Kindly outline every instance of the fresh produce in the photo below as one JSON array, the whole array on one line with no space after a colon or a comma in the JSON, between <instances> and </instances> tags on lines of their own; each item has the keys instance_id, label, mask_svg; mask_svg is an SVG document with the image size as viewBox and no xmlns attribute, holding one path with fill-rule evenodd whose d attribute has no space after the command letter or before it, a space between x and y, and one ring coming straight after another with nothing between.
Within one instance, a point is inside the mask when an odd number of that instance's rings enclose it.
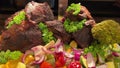
<instances>
[{"instance_id":1,"label":"fresh produce","mask_svg":"<svg viewBox=\"0 0 120 68\"><path fill-rule=\"evenodd\" d=\"M86 54L90 52L90 54L91 52L93 56L96 57L97 57L98 53L102 58L104 61L106 57L106 56L110 54L108 53L110 49L109 46L104 45L100 44L97 44L96 42L92 44L90 44L92 45L84 49L84 53L86 53Z\"/></svg>"},{"instance_id":2,"label":"fresh produce","mask_svg":"<svg viewBox=\"0 0 120 68\"><path fill-rule=\"evenodd\" d=\"M23 54L19 51L13 51L7 50L6 52L4 51L0 51L0 64L3 64L9 61L10 60L15 60L19 59L22 55Z\"/></svg>"},{"instance_id":3,"label":"fresh produce","mask_svg":"<svg viewBox=\"0 0 120 68\"><path fill-rule=\"evenodd\" d=\"M120 43L120 24L117 22L113 20L105 20L95 25L92 29L92 34L94 38L95 39L99 41L100 43L110 45L108 44Z\"/></svg>"},{"instance_id":4,"label":"fresh produce","mask_svg":"<svg viewBox=\"0 0 120 68\"><path fill-rule=\"evenodd\" d=\"M59 39L55 42L56 41L51 41L47 44L44 46L39 45L34 47L30 50L25 52L26 53L22 55L24 56L20 58L23 60L19 60L19 58L18 58L15 60L9 60L5 62L7 63L1 63L0 66L2 68L7 67L5 66L10 67L25 67L23 68L29 67L33 67L38 68L36 67L45 68L60 68L58 67L65 68L79 68L86 67L86 68L93 67L91 68L100 67L105 67L111 65L115 67L119 67L120 62L120 58L119 51L115 51L114 49L113 51L115 44L111 45L110 44L107 48L106 45L103 46L99 44L95 43L89 47L84 49L82 49L76 48L76 43L73 41L70 42L70 44L64 45L63 44L61 40ZM70 45L69 47L67 46ZM20 54L15 54L18 55ZM3 56L2 58L4 59ZM106 65L101 65L104 64ZM6 52L8 52L7 50ZM118 49L116 48L118 50L119 48Z\"/></svg>"},{"instance_id":5,"label":"fresh produce","mask_svg":"<svg viewBox=\"0 0 120 68\"><path fill-rule=\"evenodd\" d=\"M82 66L79 61L75 61L71 62L68 66L68 68L82 68Z\"/></svg>"},{"instance_id":6,"label":"fresh produce","mask_svg":"<svg viewBox=\"0 0 120 68\"><path fill-rule=\"evenodd\" d=\"M40 68L54 68L51 64L45 61L44 61L40 64Z\"/></svg>"},{"instance_id":7,"label":"fresh produce","mask_svg":"<svg viewBox=\"0 0 120 68\"><path fill-rule=\"evenodd\" d=\"M66 63L65 60L64 54L61 52L57 53L55 55L55 60L56 62L55 63L56 67L63 67L65 64Z\"/></svg>"}]
</instances>

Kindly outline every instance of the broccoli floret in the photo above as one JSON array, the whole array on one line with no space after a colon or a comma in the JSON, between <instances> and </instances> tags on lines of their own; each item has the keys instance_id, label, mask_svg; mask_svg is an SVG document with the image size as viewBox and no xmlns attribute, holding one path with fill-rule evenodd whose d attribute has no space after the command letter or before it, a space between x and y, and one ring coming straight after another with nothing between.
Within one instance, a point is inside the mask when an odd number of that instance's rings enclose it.
<instances>
[{"instance_id":1,"label":"broccoli floret","mask_svg":"<svg viewBox=\"0 0 120 68\"><path fill-rule=\"evenodd\" d=\"M119 23L113 20L105 20L97 24L92 28L92 32L93 38L97 40L101 43L103 44L107 44L120 43L120 27Z\"/></svg>"}]
</instances>

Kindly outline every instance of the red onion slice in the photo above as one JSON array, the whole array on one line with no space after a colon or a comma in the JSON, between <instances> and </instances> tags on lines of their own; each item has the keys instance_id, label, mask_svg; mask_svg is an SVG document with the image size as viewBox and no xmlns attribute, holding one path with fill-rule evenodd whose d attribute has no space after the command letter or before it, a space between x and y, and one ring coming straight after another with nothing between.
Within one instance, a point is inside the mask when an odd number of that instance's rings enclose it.
<instances>
[{"instance_id":1,"label":"red onion slice","mask_svg":"<svg viewBox=\"0 0 120 68\"><path fill-rule=\"evenodd\" d=\"M74 55L70 54L71 53L64 52L64 55L68 58L74 58Z\"/></svg>"},{"instance_id":2,"label":"red onion slice","mask_svg":"<svg viewBox=\"0 0 120 68\"><path fill-rule=\"evenodd\" d=\"M83 52L82 50L77 49L73 49L74 55L74 59L77 61L79 61L80 57Z\"/></svg>"},{"instance_id":3,"label":"red onion slice","mask_svg":"<svg viewBox=\"0 0 120 68\"><path fill-rule=\"evenodd\" d=\"M39 64L43 62L45 58L44 54L42 57L41 55L41 58L37 61L36 61L32 64Z\"/></svg>"},{"instance_id":4,"label":"red onion slice","mask_svg":"<svg viewBox=\"0 0 120 68\"><path fill-rule=\"evenodd\" d=\"M120 53L114 52L112 52L112 55L116 57L120 57Z\"/></svg>"}]
</instances>

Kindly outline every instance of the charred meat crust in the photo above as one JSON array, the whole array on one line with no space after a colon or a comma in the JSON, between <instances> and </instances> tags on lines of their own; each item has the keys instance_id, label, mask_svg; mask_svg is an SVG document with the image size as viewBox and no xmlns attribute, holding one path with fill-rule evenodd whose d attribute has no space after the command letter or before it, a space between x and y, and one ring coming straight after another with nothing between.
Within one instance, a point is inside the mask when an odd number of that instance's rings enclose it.
<instances>
[{"instance_id":1,"label":"charred meat crust","mask_svg":"<svg viewBox=\"0 0 120 68\"><path fill-rule=\"evenodd\" d=\"M48 21L44 23L49 27L47 28L51 31L52 31L55 37L58 38L62 39L63 42L66 43L70 42L71 38L71 35L65 31L65 30L62 23L59 21L55 20L53 21Z\"/></svg>"},{"instance_id":2,"label":"charred meat crust","mask_svg":"<svg viewBox=\"0 0 120 68\"><path fill-rule=\"evenodd\" d=\"M33 2L29 2L25 8L26 15L29 21L33 23L37 23L42 22L54 20L54 16L51 9L50 10L50 6L45 2L46 3L39 3L35 2L31 1Z\"/></svg>"}]
</instances>

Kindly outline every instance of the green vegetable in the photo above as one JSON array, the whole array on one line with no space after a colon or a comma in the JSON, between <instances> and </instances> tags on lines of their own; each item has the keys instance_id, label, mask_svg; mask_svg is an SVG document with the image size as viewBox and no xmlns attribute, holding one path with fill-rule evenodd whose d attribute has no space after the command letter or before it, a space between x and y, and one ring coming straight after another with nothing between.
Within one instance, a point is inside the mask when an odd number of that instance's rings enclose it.
<instances>
[{"instance_id":1,"label":"green vegetable","mask_svg":"<svg viewBox=\"0 0 120 68\"><path fill-rule=\"evenodd\" d=\"M73 11L73 15L75 15L79 14L81 7L80 3L76 4L72 3L67 9L67 11Z\"/></svg>"},{"instance_id":2,"label":"green vegetable","mask_svg":"<svg viewBox=\"0 0 120 68\"><path fill-rule=\"evenodd\" d=\"M81 21L71 21L71 20L67 18L64 23L64 27L66 31L70 33L75 32L78 30L83 28L84 22L85 24L86 19L84 19Z\"/></svg>"},{"instance_id":3,"label":"green vegetable","mask_svg":"<svg viewBox=\"0 0 120 68\"><path fill-rule=\"evenodd\" d=\"M90 52L90 54L91 52L93 56L96 57L97 57L98 53L102 58L104 61L105 59L109 54L108 52L110 49L110 48L104 44L99 44L96 42L93 43L88 47L84 49L84 53L86 54Z\"/></svg>"},{"instance_id":4,"label":"green vegetable","mask_svg":"<svg viewBox=\"0 0 120 68\"><path fill-rule=\"evenodd\" d=\"M0 54L0 64L4 64L8 61L11 60L15 60L19 59L22 54L20 51L16 51L10 52L12 51L8 50L5 52L6 51L1 51Z\"/></svg>"},{"instance_id":5,"label":"green vegetable","mask_svg":"<svg viewBox=\"0 0 120 68\"><path fill-rule=\"evenodd\" d=\"M111 50L115 52L119 52L120 54L120 45L116 43L113 44L109 46Z\"/></svg>"},{"instance_id":6,"label":"green vegetable","mask_svg":"<svg viewBox=\"0 0 120 68\"><path fill-rule=\"evenodd\" d=\"M92 28L92 32L93 38L99 41L100 43L109 45L110 44L118 43L119 45L120 41L120 27L119 23L115 22L117 21L110 20L107 20L103 21L97 24Z\"/></svg>"},{"instance_id":7,"label":"green vegetable","mask_svg":"<svg viewBox=\"0 0 120 68\"><path fill-rule=\"evenodd\" d=\"M43 41L47 44L48 43L52 40L55 40L55 37L54 37L52 32L48 30L47 26L41 22L40 21L39 25L38 25L42 32L42 37Z\"/></svg>"},{"instance_id":8,"label":"green vegetable","mask_svg":"<svg viewBox=\"0 0 120 68\"><path fill-rule=\"evenodd\" d=\"M114 60L115 68L120 68L120 57L114 57Z\"/></svg>"},{"instance_id":9,"label":"green vegetable","mask_svg":"<svg viewBox=\"0 0 120 68\"><path fill-rule=\"evenodd\" d=\"M22 11L20 12L14 17L12 21L9 22L7 27L5 28L9 28L14 24L20 24L24 19L25 21L25 13L26 12Z\"/></svg>"}]
</instances>

